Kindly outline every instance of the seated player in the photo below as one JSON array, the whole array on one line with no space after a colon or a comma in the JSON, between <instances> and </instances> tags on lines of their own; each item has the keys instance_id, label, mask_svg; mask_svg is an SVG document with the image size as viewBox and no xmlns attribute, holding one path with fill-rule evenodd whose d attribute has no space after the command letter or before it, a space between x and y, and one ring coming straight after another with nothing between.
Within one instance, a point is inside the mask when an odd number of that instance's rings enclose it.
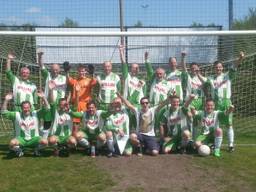
<instances>
[{"instance_id":1,"label":"seated player","mask_svg":"<svg viewBox=\"0 0 256 192\"><path fill-rule=\"evenodd\" d=\"M222 130L219 126L219 119L223 117L224 116L228 116L234 110L234 106L232 104L226 112L222 111L214 110L215 108L214 100L210 99L207 99L206 102L204 111L197 111L193 109L191 109L191 111L194 116L194 120L198 122L199 127L197 128L201 128L201 133L196 139L195 144L196 148L198 148L203 144L208 144L213 143L214 145L214 156L219 157L221 156L220 149L222 143L222 139L223 135Z\"/></svg>"},{"instance_id":2,"label":"seated player","mask_svg":"<svg viewBox=\"0 0 256 192\"><path fill-rule=\"evenodd\" d=\"M51 107L51 111L53 119L52 124L49 131L49 136L48 140L49 144L50 145L54 147L54 156L58 156L60 152L64 154L65 153L68 157L69 151L68 153L68 148L74 148L76 145L76 141L75 137L72 136L72 125L73 127L72 118L69 109L69 105L66 99L64 98L59 99L58 107L53 101L53 90L55 86L54 82L49 81L49 86L50 97ZM59 150L62 149L61 151Z\"/></svg>"},{"instance_id":3,"label":"seated player","mask_svg":"<svg viewBox=\"0 0 256 192\"><path fill-rule=\"evenodd\" d=\"M154 125L155 123L155 119L154 117L156 113L158 113L161 108L169 103L169 97L160 104L156 106L150 108L149 105L149 101L148 97L142 97L140 101L141 109L138 108L132 105L129 101L125 99L119 94L118 95L129 109L135 113L137 124L136 133L131 133L130 138L131 144L137 148L138 154L138 155L142 155L142 147L144 147L146 151L150 154L154 156L158 155L159 151L159 146L155 137L155 129Z\"/></svg>"},{"instance_id":4,"label":"seated player","mask_svg":"<svg viewBox=\"0 0 256 192\"><path fill-rule=\"evenodd\" d=\"M23 148L30 147L34 148L34 155L36 156L40 156L40 151L43 147L47 145L47 141L46 139L42 139L39 135L39 123L40 119L46 114L42 111L44 110L32 111L31 109L32 107L30 102L28 101L23 101L21 104L21 112L17 111L8 111L7 108L8 103L12 98L13 100L13 94L10 93L5 96L5 100L2 107L2 114L4 117L14 121L15 134L15 138L13 138L10 142L9 146L11 150L15 152L17 157L20 157L24 155L23 150ZM49 109L49 105L47 101L42 92L38 93L38 95L41 99L42 98L48 110L48 113L50 113Z\"/></svg>"},{"instance_id":5,"label":"seated player","mask_svg":"<svg viewBox=\"0 0 256 192\"><path fill-rule=\"evenodd\" d=\"M132 147L128 139L129 137L129 117L127 111L124 109L122 109L122 102L120 98L115 98L111 104L111 108L113 112L113 114L111 114L107 120L106 125L105 131L106 131L107 142L108 150L109 150L108 157L112 157L112 156L116 157L120 154L124 153L124 155L129 156L132 154ZM122 147L118 145L120 144L117 142L121 140L124 140L124 151L121 150ZM115 149L115 143L119 150L119 154L116 149Z\"/></svg>"}]
</instances>

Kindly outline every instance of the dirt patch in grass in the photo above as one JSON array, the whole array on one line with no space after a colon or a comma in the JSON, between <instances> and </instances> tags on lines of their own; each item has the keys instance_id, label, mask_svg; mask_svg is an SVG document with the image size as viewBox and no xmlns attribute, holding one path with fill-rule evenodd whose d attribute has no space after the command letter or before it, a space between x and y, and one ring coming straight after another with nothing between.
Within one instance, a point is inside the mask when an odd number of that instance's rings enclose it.
<instances>
[{"instance_id":1,"label":"dirt patch in grass","mask_svg":"<svg viewBox=\"0 0 256 192\"><path fill-rule=\"evenodd\" d=\"M249 187L241 181L234 181L232 177L223 171L221 168L216 170L212 168L198 165L195 161L199 158L192 155L160 155L156 157L146 156L140 157L136 156L128 157L110 158L104 157L96 158L96 164L101 168L111 173L113 179L116 184L110 191L205 191L209 192L222 191L250 191Z\"/></svg>"}]
</instances>

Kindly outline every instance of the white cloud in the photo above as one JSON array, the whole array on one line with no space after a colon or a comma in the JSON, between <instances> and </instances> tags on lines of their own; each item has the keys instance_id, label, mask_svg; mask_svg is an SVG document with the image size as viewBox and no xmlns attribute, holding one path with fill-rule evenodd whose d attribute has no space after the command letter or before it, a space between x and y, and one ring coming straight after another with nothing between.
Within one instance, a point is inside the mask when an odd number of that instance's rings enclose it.
<instances>
[{"instance_id":1,"label":"white cloud","mask_svg":"<svg viewBox=\"0 0 256 192\"><path fill-rule=\"evenodd\" d=\"M37 25L46 26L58 25L58 24L55 18L48 16L41 16L43 17L39 17L36 21Z\"/></svg>"},{"instance_id":2,"label":"white cloud","mask_svg":"<svg viewBox=\"0 0 256 192\"><path fill-rule=\"evenodd\" d=\"M41 12L41 8L37 7L31 7L27 9L26 8L25 13L40 13Z\"/></svg>"},{"instance_id":3,"label":"white cloud","mask_svg":"<svg viewBox=\"0 0 256 192\"><path fill-rule=\"evenodd\" d=\"M24 23L24 20L16 16L10 16L6 18L2 18L1 21L2 22L7 25L20 25Z\"/></svg>"}]
</instances>

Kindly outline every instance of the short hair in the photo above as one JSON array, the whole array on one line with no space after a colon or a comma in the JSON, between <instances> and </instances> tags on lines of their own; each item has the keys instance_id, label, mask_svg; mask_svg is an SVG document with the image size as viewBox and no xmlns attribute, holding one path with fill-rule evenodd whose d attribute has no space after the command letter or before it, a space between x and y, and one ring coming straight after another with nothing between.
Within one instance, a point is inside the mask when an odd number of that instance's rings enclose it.
<instances>
[{"instance_id":1,"label":"short hair","mask_svg":"<svg viewBox=\"0 0 256 192\"><path fill-rule=\"evenodd\" d=\"M194 64L195 65L199 66L199 64L195 62L192 62L190 65L191 68Z\"/></svg>"},{"instance_id":2,"label":"short hair","mask_svg":"<svg viewBox=\"0 0 256 192\"><path fill-rule=\"evenodd\" d=\"M85 69L86 71L87 68L88 67L82 64L79 64L77 69L79 70L80 69Z\"/></svg>"},{"instance_id":3,"label":"short hair","mask_svg":"<svg viewBox=\"0 0 256 192\"><path fill-rule=\"evenodd\" d=\"M68 100L66 98L60 98L58 102L59 105L61 103L59 102L66 101Z\"/></svg>"},{"instance_id":4,"label":"short hair","mask_svg":"<svg viewBox=\"0 0 256 192\"><path fill-rule=\"evenodd\" d=\"M177 59L176 57L169 57L169 63L170 63L172 59L178 60Z\"/></svg>"},{"instance_id":5,"label":"short hair","mask_svg":"<svg viewBox=\"0 0 256 192\"><path fill-rule=\"evenodd\" d=\"M142 104L142 100L147 99L148 100L150 99L146 96L142 97L140 100L140 104Z\"/></svg>"},{"instance_id":6,"label":"short hair","mask_svg":"<svg viewBox=\"0 0 256 192\"><path fill-rule=\"evenodd\" d=\"M179 99L180 101L180 97L176 95L174 95L170 97L172 98L170 99Z\"/></svg>"},{"instance_id":7,"label":"short hair","mask_svg":"<svg viewBox=\"0 0 256 192\"><path fill-rule=\"evenodd\" d=\"M31 105L30 101L24 101L22 102L21 103L21 107L23 107L23 105L28 104L29 104L30 108L31 106Z\"/></svg>"},{"instance_id":8,"label":"short hair","mask_svg":"<svg viewBox=\"0 0 256 192\"><path fill-rule=\"evenodd\" d=\"M211 98L207 98L205 102L205 103L212 102L214 103L214 100Z\"/></svg>"},{"instance_id":9,"label":"short hair","mask_svg":"<svg viewBox=\"0 0 256 192\"><path fill-rule=\"evenodd\" d=\"M218 60L214 62L213 65L215 66L220 63L221 64L223 65L222 61Z\"/></svg>"},{"instance_id":10,"label":"short hair","mask_svg":"<svg viewBox=\"0 0 256 192\"><path fill-rule=\"evenodd\" d=\"M92 100L89 100L89 101L86 105L88 109L88 105L89 106L93 104L96 108L96 102Z\"/></svg>"}]
</instances>

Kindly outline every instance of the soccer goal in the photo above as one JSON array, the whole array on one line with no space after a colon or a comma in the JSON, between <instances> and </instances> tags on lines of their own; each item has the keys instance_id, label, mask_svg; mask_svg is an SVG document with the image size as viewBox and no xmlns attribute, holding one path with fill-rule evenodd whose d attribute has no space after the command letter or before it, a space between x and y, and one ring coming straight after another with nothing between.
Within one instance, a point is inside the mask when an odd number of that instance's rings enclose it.
<instances>
[{"instance_id":1,"label":"soccer goal","mask_svg":"<svg viewBox=\"0 0 256 192\"><path fill-rule=\"evenodd\" d=\"M62 64L65 60L70 62L73 72L78 64L93 64L95 67L95 73L98 74L102 73L102 65L103 61L110 60L113 64L113 71L121 74L121 67L118 46L125 41L125 56L127 64L138 63L140 67L140 75L146 79L146 72L144 64L144 53L148 51L150 60L154 68L161 67L168 69L168 61L170 57L176 57L179 64L181 58L181 52L186 52L186 62L188 69L191 63L195 62L199 64L202 73L205 77L215 74L213 64L217 59L224 64L224 72L228 71L236 61L241 50L245 52L245 57L241 65L238 67L237 72L232 82L232 102L235 106L234 119L234 127L236 134L249 135L256 135L256 52L256 31L217 31L213 29L207 30L188 30L184 29L179 31L175 30L161 29L148 29L144 28L121 32L116 29L102 29L98 30L92 29L83 30L75 29L58 29L55 30L39 29L30 32L10 31L0 31L0 90L1 104L3 103L5 94L12 90L11 84L6 77L6 61L8 52L12 51L16 55L11 67L15 75L19 76L19 69L23 66L29 66L31 73L30 79L41 89L45 86L44 85L37 62L37 50L44 52L43 61L47 67L54 63ZM4 134L12 132L12 123L0 117L0 133ZM181 68L180 64L177 68Z\"/></svg>"}]
</instances>

